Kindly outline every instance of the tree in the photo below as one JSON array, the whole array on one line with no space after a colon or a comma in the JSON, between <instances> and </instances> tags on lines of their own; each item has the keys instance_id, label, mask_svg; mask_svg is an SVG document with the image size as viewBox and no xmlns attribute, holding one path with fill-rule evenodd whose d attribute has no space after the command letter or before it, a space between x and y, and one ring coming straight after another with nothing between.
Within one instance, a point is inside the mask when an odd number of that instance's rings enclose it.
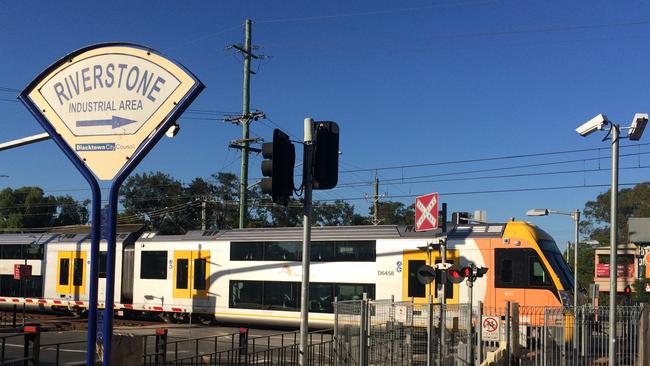
<instances>
[{"instance_id":1,"label":"tree","mask_svg":"<svg viewBox=\"0 0 650 366\"><path fill-rule=\"evenodd\" d=\"M402 202L390 201L385 201L378 204L379 208L378 217L381 221L381 224L390 225L414 225L414 204L407 206ZM373 207L370 207L369 212L372 217L374 208Z\"/></svg>"},{"instance_id":2,"label":"tree","mask_svg":"<svg viewBox=\"0 0 650 366\"><path fill-rule=\"evenodd\" d=\"M57 206L57 213L53 220L53 226L60 226L80 224L86 224L89 220L89 213L88 206L92 202L88 199L81 202L77 201L67 194L66 196L59 196L55 198Z\"/></svg>"},{"instance_id":3,"label":"tree","mask_svg":"<svg viewBox=\"0 0 650 366\"><path fill-rule=\"evenodd\" d=\"M127 179L121 190L122 197L120 201L125 210L121 217L121 222L142 222L150 228L163 234L181 234L191 227L191 208L197 205L196 201L185 195L181 182L173 178L168 174L160 172L137 174Z\"/></svg>"},{"instance_id":4,"label":"tree","mask_svg":"<svg viewBox=\"0 0 650 366\"><path fill-rule=\"evenodd\" d=\"M650 182L644 182L630 188L620 190L618 197L618 217L617 222L619 243L628 241L628 237L627 222L630 217L650 217ZM583 213L585 220L581 222L581 231L583 235L597 241L602 245L609 245L610 241L609 239L610 207L611 197L609 190L598 195L594 201L588 201L585 205Z\"/></svg>"},{"instance_id":5,"label":"tree","mask_svg":"<svg viewBox=\"0 0 650 366\"><path fill-rule=\"evenodd\" d=\"M88 216L87 201L79 202L69 196L59 196L45 195L43 189L39 187L22 187L16 189L6 188L0 191L0 227L6 229L15 229L20 232L25 229L78 224L84 224L88 222Z\"/></svg>"},{"instance_id":6,"label":"tree","mask_svg":"<svg viewBox=\"0 0 650 366\"><path fill-rule=\"evenodd\" d=\"M327 226L347 226L353 224L354 206L342 200L336 200L332 203L328 203L324 202L315 204L313 208L313 217L312 222L314 225Z\"/></svg>"}]
</instances>

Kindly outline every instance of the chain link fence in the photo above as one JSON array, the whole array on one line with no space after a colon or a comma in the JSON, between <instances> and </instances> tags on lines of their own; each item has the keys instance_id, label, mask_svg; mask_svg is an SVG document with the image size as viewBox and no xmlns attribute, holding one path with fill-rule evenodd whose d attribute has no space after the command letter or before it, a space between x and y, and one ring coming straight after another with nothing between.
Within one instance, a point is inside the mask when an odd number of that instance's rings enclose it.
<instances>
[{"instance_id":1,"label":"chain link fence","mask_svg":"<svg viewBox=\"0 0 650 366\"><path fill-rule=\"evenodd\" d=\"M334 366L364 366L369 365L398 366L469 365L493 364L497 365L564 366L586 366L607 364L609 352L609 309L605 307L596 308L586 306L575 309L560 307L520 307L515 303L499 308L471 307L467 304L454 305L426 304L385 300L356 300L335 302L336 322L334 332ZM650 362L647 351L650 333L648 322L650 307L622 306L617 308L616 339L616 365L647 366Z\"/></svg>"}]
</instances>

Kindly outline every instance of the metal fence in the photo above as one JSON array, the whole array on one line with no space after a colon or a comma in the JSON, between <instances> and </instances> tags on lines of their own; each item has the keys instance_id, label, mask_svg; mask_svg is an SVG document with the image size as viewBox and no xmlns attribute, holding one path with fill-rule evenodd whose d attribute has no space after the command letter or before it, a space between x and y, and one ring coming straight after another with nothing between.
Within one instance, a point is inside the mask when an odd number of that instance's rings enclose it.
<instances>
[{"instance_id":1,"label":"metal fence","mask_svg":"<svg viewBox=\"0 0 650 366\"><path fill-rule=\"evenodd\" d=\"M335 302L334 361L336 366L355 366L378 365L394 366L437 365L478 365L487 360L500 364L576 366L599 365L606 364L608 359L609 309L605 307L595 308L586 306L575 309L558 307L520 307L514 303L502 308L484 308L480 305L473 308L466 304L457 305L421 304L410 302L357 300ZM617 307L616 340L616 365L645 366L648 362L639 347L648 347L648 314L642 322L642 312L649 312L648 308L633 306Z\"/></svg>"},{"instance_id":2,"label":"metal fence","mask_svg":"<svg viewBox=\"0 0 650 366\"><path fill-rule=\"evenodd\" d=\"M298 365L299 349L299 332L287 332L249 338L247 330L239 333L219 336L177 340L170 341L165 334L156 335L155 346L145 350L143 365L207 365L230 366L245 366L260 365L265 366ZM333 339L330 331L317 331L308 334L307 360L309 366L331 366L333 353Z\"/></svg>"}]
</instances>

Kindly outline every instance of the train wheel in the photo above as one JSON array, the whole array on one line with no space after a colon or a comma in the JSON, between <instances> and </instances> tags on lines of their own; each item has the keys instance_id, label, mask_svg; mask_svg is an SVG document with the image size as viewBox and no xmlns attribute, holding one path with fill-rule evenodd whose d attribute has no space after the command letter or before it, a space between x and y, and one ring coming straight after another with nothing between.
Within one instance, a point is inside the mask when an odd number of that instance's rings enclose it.
<instances>
[{"instance_id":1,"label":"train wheel","mask_svg":"<svg viewBox=\"0 0 650 366\"><path fill-rule=\"evenodd\" d=\"M173 314L171 313L161 313L160 318L166 323L173 323L175 319Z\"/></svg>"},{"instance_id":2,"label":"train wheel","mask_svg":"<svg viewBox=\"0 0 650 366\"><path fill-rule=\"evenodd\" d=\"M200 314L196 316L198 322L201 324L206 326L213 325L216 323L216 320L214 316L209 314Z\"/></svg>"}]
</instances>

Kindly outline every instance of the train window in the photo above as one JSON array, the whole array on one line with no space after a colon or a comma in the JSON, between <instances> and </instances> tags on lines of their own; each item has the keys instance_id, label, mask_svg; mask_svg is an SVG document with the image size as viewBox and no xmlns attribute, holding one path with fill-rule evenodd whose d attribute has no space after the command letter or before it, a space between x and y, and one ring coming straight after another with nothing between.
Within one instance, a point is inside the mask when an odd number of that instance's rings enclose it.
<instances>
[{"instance_id":1,"label":"train window","mask_svg":"<svg viewBox=\"0 0 650 366\"><path fill-rule=\"evenodd\" d=\"M262 308L262 289L263 285L262 281L230 281L230 308L250 308L257 309Z\"/></svg>"},{"instance_id":2,"label":"train window","mask_svg":"<svg viewBox=\"0 0 650 366\"><path fill-rule=\"evenodd\" d=\"M529 287L529 268L525 258L536 256L536 252L529 248L495 248L495 288L525 288Z\"/></svg>"},{"instance_id":3,"label":"train window","mask_svg":"<svg viewBox=\"0 0 650 366\"><path fill-rule=\"evenodd\" d=\"M43 293L42 284L42 276L32 276L30 280L15 280L12 275L0 275L0 296L27 297L42 297Z\"/></svg>"},{"instance_id":4,"label":"train window","mask_svg":"<svg viewBox=\"0 0 650 366\"><path fill-rule=\"evenodd\" d=\"M294 282L264 282L264 297L263 301L264 307L273 310L298 310L298 283Z\"/></svg>"},{"instance_id":5,"label":"train window","mask_svg":"<svg viewBox=\"0 0 650 366\"><path fill-rule=\"evenodd\" d=\"M178 258L176 264L176 289L187 289L188 287L189 260L186 258Z\"/></svg>"},{"instance_id":6,"label":"train window","mask_svg":"<svg viewBox=\"0 0 650 366\"><path fill-rule=\"evenodd\" d=\"M22 259L22 249L23 245L16 245L10 244L12 245L0 245L0 259Z\"/></svg>"},{"instance_id":7,"label":"train window","mask_svg":"<svg viewBox=\"0 0 650 366\"><path fill-rule=\"evenodd\" d=\"M376 261L376 241L343 241L336 243L336 256L335 261Z\"/></svg>"},{"instance_id":8,"label":"train window","mask_svg":"<svg viewBox=\"0 0 650 366\"><path fill-rule=\"evenodd\" d=\"M550 279L538 257L529 257L529 271L530 275L529 280L529 284L533 286L546 286L551 285Z\"/></svg>"},{"instance_id":9,"label":"train window","mask_svg":"<svg viewBox=\"0 0 650 366\"><path fill-rule=\"evenodd\" d=\"M310 249L310 255L311 261L322 262L333 261L335 257L335 242L312 242Z\"/></svg>"},{"instance_id":10,"label":"train window","mask_svg":"<svg viewBox=\"0 0 650 366\"><path fill-rule=\"evenodd\" d=\"M141 279L167 279L167 251L141 251L140 276Z\"/></svg>"},{"instance_id":11,"label":"train window","mask_svg":"<svg viewBox=\"0 0 650 366\"><path fill-rule=\"evenodd\" d=\"M261 242L232 242L230 245L230 261L241 260L247 260L252 261L263 260L263 250L264 244Z\"/></svg>"},{"instance_id":12,"label":"train window","mask_svg":"<svg viewBox=\"0 0 650 366\"><path fill-rule=\"evenodd\" d=\"M206 290L206 268L207 262L206 258L198 258L194 260L194 272L193 285L194 289L199 290Z\"/></svg>"},{"instance_id":13,"label":"train window","mask_svg":"<svg viewBox=\"0 0 650 366\"><path fill-rule=\"evenodd\" d=\"M512 264L512 260L508 259L504 259L501 264L501 271L500 275L502 283L512 283L513 281Z\"/></svg>"},{"instance_id":14,"label":"train window","mask_svg":"<svg viewBox=\"0 0 650 366\"><path fill-rule=\"evenodd\" d=\"M106 267L107 256L107 252L99 252L99 257L98 255L99 261L99 266L98 277L101 278L106 278L106 271L107 265Z\"/></svg>"},{"instance_id":15,"label":"train window","mask_svg":"<svg viewBox=\"0 0 650 366\"><path fill-rule=\"evenodd\" d=\"M41 245L34 244L32 245L27 245L23 246L23 258L26 259L43 259L43 246Z\"/></svg>"},{"instance_id":16,"label":"train window","mask_svg":"<svg viewBox=\"0 0 650 366\"><path fill-rule=\"evenodd\" d=\"M301 243L297 242L270 242L266 244L264 259L270 261L297 261L301 260Z\"/></svg>"},{"instance_id":17,"label":"train window","mask_svg":"<svg viewBox=\"0 0 650 366\"><path fill-rule=\"evenodd\" d=\"M339 301L354 300L358 300L363 298L363 293L366 292L369 299L373 299L375 292L375 284L336 284L336 296Z\"/></svg>"},{"instance_id":18,"label":"train window","mask_svg":"<svg viewBox=\"0 0 650 366\"><path fill-rule=\"evenodd\" d=\"M333 313L333 293L334 285L330 283L310 283L309 288L309 312L326 313Z\"/></svg>"},{"instance_id":19,"label":"train window","mask_svg":"<svg viewBox=\"0 0 650 366\"><path fill-rule=\"evenodd\" d=\"M70 259L68 258L62 258L60 259L59 272L59 285L68 285L69 283L69 273Z\"/></svg>"},{"instance_id":20,"label":"train window","mask_svg":"<svg viewBox=\"0 0 650 366\"><path fill-rule=\"evenodd\" d=\"M426 297L426 287L424 284L420 283L417 277L417 272L419 268L426 264L426 260L408 260L408 297Z\"/></svg>"},{"instance_id":21,"label":"train window","mask_svg":"<svg viewBox=\"0 0 650 366\"><path fill-rule=\"evenodd\" d=\"M43 259L43 246L35 244L31 245L24 245L11 244L7 245L0 245L0 259Z\"/></svg>"},{"instance_id":22,"label":"train window","mask_svg":"<svg viewBox=\"0 0 650 366\"><path fill-rule=\"evenodd\" d=\"M74 265L73 270L73 286L82 286L83 284L83 274L84 260L81 258L75 258L73 264Z\"/></svg>"}]
</instances>

